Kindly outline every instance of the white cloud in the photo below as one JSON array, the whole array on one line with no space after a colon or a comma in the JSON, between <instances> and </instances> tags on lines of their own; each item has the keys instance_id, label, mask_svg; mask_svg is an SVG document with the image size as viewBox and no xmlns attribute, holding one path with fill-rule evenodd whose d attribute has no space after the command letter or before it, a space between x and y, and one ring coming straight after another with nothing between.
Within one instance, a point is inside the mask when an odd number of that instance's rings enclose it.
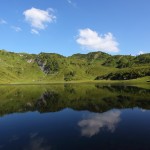
<instances>
[{"instance_id":1,"label":"white cloud","mask_svg":"<svg viewBox=\"0 0 150 150\"><path fill-rule=\"evenodd\" d=\"M118 44L119 46L118 42L117 42L112 34L112 33L109 32L109 33L103 35L99 35L97 32L92 30L88 28L84 29L80 29L79 31L79 34L76 40L76 42L84 48L84 49L92 51L96 51L113 52L117 52L119 51Z\"/></svg>"},{"instance_id":2,"label":"white cloud","mask_svg":"<svg viewBox=\"0 0 150 150\"><path fill-rule=\"evenodd\" d=\"M11 27L14 31L19 32L23 30L19 27L17 26L11 26Z\"/></svg>"},{"instance_id":3,"label":"white cloud","mask_svg":"<svg viewBox=\"0 0 150 150\"><path fill-rule=\"evenodd\" d=\"M115 129L117 124L119 123L120 119L120 113L121 115L120 111L116 111L112 110L114 111L109 111L101 114L93 113L88 116L87 119L85 119L81 120L78 124L81 128L81 135L83 136L90 137L100 132L101 129L105 127L108 128L109 131L113 132Z\"/></svg>"},{"instance_id":4,"label":"white cloud","mask_svg":"<svg viewBox=\"0 0 150 150\"><path fill-rule=\"evenodd\" d=\"M139 51L138 54L139 55L144 54L144 52L143 51Z\"/></svg>"},{"instance_id":5,"label":"white cloud","mask_svg":"<svg viewBox=\"0 0 150 150\"><path fill-rule=\"evenodd\" d=\"M7 23L4 19L0 19L0 24L7 24Z\"/></svg>"},{"instance_id":6,"label":"white cloud","mask_svg":"<svg viewBox=\"0 0 150 150\"><path fill-rule=\"evenodd\" d=\"M53 9L50 8L46 10L43 10L32 7L33 8L24 11L23 13L25 17L25 20L30 24L32 28L39 30L42 30L46 28L47 27L47 23L51 23L55 21L56 17L57 16L53 15L53 11L54 13Z\"/></svg>"},{"instance_id":7,"label":"white cloud","mask_svg":"<svg viewBox=\"0 0 150 150\"><path fill-rule=\"evenodd\" d=\"M72 3L71 0L67 0L67 1L70 5Z\"/></svg>"},{"instance_id":8,"label":"white cloud","mask_svg":"<svg viewBox=\"0 0 150 150\"><path fill-rule=\"evenodd\" d=\"M37 30L33 29L31 29L31 33L33 34L37 34L38 36L39 32Z\"/></svg>"},{"instance_id":9,"label":"white cloud","mask_svg":"<svg viewBox=\"0 0 150 150\"><path fill-rule=\"evenodd\" d=\"M67 0L68 3L74 7L78 6L75 4L77 3L75 3L71 0Z\"/></svg>"}]
</instances>

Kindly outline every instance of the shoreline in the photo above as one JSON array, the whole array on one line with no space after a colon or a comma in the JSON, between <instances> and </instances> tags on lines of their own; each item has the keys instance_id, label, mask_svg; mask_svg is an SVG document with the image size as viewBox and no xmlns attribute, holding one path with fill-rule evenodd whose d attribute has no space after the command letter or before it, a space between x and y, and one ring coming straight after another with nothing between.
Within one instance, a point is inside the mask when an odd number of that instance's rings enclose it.
<instances>
[{"instance_id":1,"label":"shoreline","mask_svg":"<svg viewBox=\"0 0 150 150\"><path fill-rule=\"evenodd\" d=\"M31 82L29 81L25 82L19 81L21 82L14 82L4 83L0 83L0 87L2 85L45 85L60 84L77 84L84 83L89 84L98 83L104 85L125 85L134 86L143 84L150 85L150 82L147 82L150 80L150 76L145 77L136 79L128 80L78 80L74 81L76 80L72 81L51 81L35 82L37 81Z\"/></svg>"}]
</instances>

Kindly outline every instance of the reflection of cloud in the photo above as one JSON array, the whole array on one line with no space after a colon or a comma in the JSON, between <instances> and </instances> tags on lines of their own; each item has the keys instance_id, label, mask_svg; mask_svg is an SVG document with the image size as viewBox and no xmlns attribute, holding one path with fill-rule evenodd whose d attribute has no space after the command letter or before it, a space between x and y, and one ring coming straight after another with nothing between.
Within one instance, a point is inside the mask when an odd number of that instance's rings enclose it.
<instances>
[{"instance_id":1,"label":"reflection of cloud","mask_svg":"<svg viewBox=\"0 0 150 150\"><path fill-rule=\"evenodd\" d=\"M148 111L145 109L141 109L142 112Z\"/></svg>"},{"instance_id":2,"label":"reflection of cloud","mask_svg":"<svg viewBox=\"0 0 150 150\"><path fill-rule=\"evenodd\" d=\"M46 140L45 139L41 137L37 137L37 133L33 134L31 134L30 139L31 137L29 144L24 150L49 150L52 148L50 146L46 144Z\"/></svg>"},{"instance_id":3,"label":"reflection of cloud","mask_svg":"<svg viewBox=\"0 0 150 150\"><path fill-rule=\"evenodd\" d=\"M16 135L13 135L10 139L9 141L11 142L16 141L20 138Z\"/></svg>"},{"instance_id":4,"label":"reflection of cloud","mask_svg":"<svg viewBox=\"0 0 150 150\"><path fill-rule=\"evenodd\" d=\"M51 148L52 147L48 144L46 139L42 137L39 137L38 132L34 132L36 133L30 133L29 136L29 142L25 143L23 150L50 150ZM21 137L17 136L18 135L14 135L8 140L9 144L13 144L12 145L15 143L13 142L18 143L21 141L22 143L22 141ZM7 149L4 147L7 147L7 144L3 145L0 145L0 149Z\"/></svg>"},{"instance_id":5,"label":"reflection of cloud","mask_svg":"<svg viewBox=\"0 0 150 150\"><path fill-rule=\"evenodd\" d=\"M4 147L3 145L0 145L0 149Z\"/></svg>"},{"instance_id":6,"label":"reflection of cloud","mask_svg":"<svg viewBox=\"0 0 150 150\"><path fill-rule=\"evenodd\" d=\"M100 129L104 127L107 127L109 131L113 132L114 131L117 124L119 123L120 119L120 113L121 115L120 111L119 111L111 110L113 111L109 111L101 114L93 113L88 116L87 119L85 119L81 120L78 124L81 128L81 132L82 136L85 136L90 137L98 133L99 131L100 133Z\"/></svg>"},{"instance_id":7,"label":"reflection of cloud","mask_svg":"<svg viewBox=\"0 0 150 150\"><path fill-rule=\"evenodd\" d=\"M34 138L38 135L37 131L36 133L32 133L30 134L30 138Z\"/></svg>"}]
</instances>

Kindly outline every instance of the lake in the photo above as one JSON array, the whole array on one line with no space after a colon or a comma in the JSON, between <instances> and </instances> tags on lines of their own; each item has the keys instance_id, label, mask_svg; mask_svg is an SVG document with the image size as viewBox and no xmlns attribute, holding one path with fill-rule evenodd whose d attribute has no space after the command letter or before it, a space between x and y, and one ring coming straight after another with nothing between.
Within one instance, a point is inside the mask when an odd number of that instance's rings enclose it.
<instances>
[{"instance_id":1,"label":"lake","mask_svg":"<svg viewBox=\"0 0 150 150\"><path fill-rule=\"evenodd\" d=\"M147 89L129 86L107 86L99 84L56 84L52 85L0 85L0 149L5 150L150 150L150 145L150 90Z\"/></svg>"}]
</instances>

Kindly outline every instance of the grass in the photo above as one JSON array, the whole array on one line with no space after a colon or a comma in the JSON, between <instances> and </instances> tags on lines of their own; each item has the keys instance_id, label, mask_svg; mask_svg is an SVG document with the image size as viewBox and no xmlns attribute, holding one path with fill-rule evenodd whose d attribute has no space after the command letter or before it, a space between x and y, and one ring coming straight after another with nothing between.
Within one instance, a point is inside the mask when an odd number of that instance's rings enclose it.
<instances>
[{"instance_id":1,"label":"grass","mask_svg":"<svg viewBox=\"0 0 150 150\"><path fill-rule=\"evenodd\" d=\"M10 84L4 84L7 85L42 85L40 86L45 85L59 85L63 84L61 85L68 84L82 84L86 83L93 84L93 83L98 84L109 86L135 86L147 89L150 89L150 82L146 82L150 79L149 75L148 77L146 77L130 80L120 80L122 81L118 80L84 80L72 81L68 81L60 80L62 81L55 80L47 82L48 81L42 82L14 82Z\"/></svg>"},{"instance_id":2,"label":"grass","mask_svg":"<svg viewBox=\"0 0 150 150\"><path fill-rule=\"evenodd\" d=\"M140 69L142 67L149 68L149 54L145 54L141 56L137 57L125 56L112 56L108 54L100 52L96 52L85 54L77 54L70 57L65 57L58 54L41 53L37 55L22 53L14 53L2 50L0 50L0 84L40 84L63 83L80 83L87 82L94 83L98 82L104 84L141 84L145 83L148 79L144 78L140 78L135 80L118 80L114 81L110 80L106 80L94 81L95 77L107 75L111 73L121 73L123 69L123 71L128 71L129 73L133 70L129 68L117 68L118 64L123 67L128 64L126 63L130 60L134 62L134 68Z\"/></svg>"}]
</instances>

